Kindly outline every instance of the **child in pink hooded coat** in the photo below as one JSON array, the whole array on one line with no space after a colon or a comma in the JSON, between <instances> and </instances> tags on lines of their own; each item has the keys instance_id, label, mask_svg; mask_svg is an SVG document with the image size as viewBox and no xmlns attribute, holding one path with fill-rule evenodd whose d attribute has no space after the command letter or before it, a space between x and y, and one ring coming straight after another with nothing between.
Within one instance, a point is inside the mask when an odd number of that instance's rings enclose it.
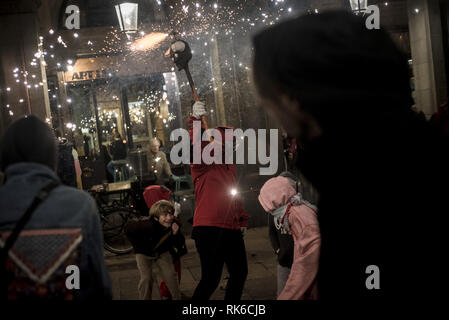
<instances>
[{"instance_id":1,"label":"child in pink hooded coat","mask_svg":"<svg viewBox=\"0 0 449 320\"><path fill-rule=\"evenodd\" d=\"M263 186L259 195L259 200L264 210L273 215L278 228L282 228L291 233L294 239L294 256L290 274L286 284L278 299L279 300L317 299L318 295L316 278L317 278L321 240L316 208L303 199L299 193L293 188L288 178L284 177L275 177L267 181Z\"/></svg>"}]
</instances>

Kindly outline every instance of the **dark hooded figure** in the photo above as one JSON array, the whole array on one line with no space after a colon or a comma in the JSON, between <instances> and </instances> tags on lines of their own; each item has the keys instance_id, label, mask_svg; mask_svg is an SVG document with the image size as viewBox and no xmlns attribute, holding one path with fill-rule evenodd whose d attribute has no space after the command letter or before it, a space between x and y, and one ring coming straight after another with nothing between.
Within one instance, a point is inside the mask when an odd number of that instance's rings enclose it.
<instances>
[{"instance_id":1,"label":"dark hooded figure","mask_svg":"<svg viewBox=\"0 0 449 320\"><path fill-rule=\"evenodd\" d=\"M58 128L56 131L56 136L58 140L58 148L57 155L58 153L57 168L56 172L58 176L63 184L74 187L77 187L77 182L75 162L73 154L73 144L68 141L67 138L64 138L61 132Z\"/></svg>"},{"instance_id":2,"label":"dark hooded figure","mask_svg":"<svg viewBox=\"0 0 449 320\"><path fill-rule=\"evenodd\" d=\"M28 116L13 122L3 135L0 146L0 157L1 169L5 174L5 182L0 188L0 247L3 247L9 235L43 188L51 183L57 186L50 191L48 196L32 213L22 232L10 250L6 265L8 277L8 299L99 299L111 297L111 283L105 264L102 245L103 241L99 218L95 201L85 192L62 184L55 171L57 159L57 141L50 127L35 116ZM71 270L69 274L65 270Z\"/></svg>"},{"instance_id":3,"label":"dark hooded figure","mask_svg":"<svg viewBox=\"0 0 449 320\"><path fill-rule=\"evenodd\" d=\"M412 102L407 61L384 30L367 30L364 19L347 12L333 11L315 15L305 15L279 24L262 31L254 37L254 77L264 108L277 119L292 137L296 137L299 148L298 168L320 193L318 216L322 237L322 244L318 281L320 299L352 299L362 297L433 299L436 295L435 288L443 280L448 269L445 257L448 243L444 237L441 220L448 214L447 193L448 169L447 142L431 128L427 122L410 109Z\"/></svg>"},{"instance_id":4,"label":"dark hooded figure","mask_svg":"<svg viewBox=\"0 0 449 320\"><path fill-rule=\"evenodd\" d=\"M10 165L22 162L28 162L39 163L46 166L55 172L57 164L57 143L54 134L48 126L37 118L32 116L21 119L13 123L3 136L1 147L1 168L3 172Z\"/></svg>"}]
</instances>

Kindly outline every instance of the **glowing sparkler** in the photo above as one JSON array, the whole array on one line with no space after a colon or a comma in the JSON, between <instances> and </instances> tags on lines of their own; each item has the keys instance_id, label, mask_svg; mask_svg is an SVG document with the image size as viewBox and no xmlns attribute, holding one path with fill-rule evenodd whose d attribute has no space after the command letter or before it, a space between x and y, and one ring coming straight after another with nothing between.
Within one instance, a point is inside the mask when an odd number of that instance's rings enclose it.
<instances>
[{"instance_id":1,"label":"glowing sparkler","mask_svg":"<svg viewBox=\"0 0 449 320\"><path fill-rule=\"evenodd\" d=\"M142 38L135 41L131 45L131 50L136 50L140 51L147 50L151 50L155 49L158 45L168 37L168 34L166 34L158 32L154 32L147 35Z\"/></svg>"}]
</instances>

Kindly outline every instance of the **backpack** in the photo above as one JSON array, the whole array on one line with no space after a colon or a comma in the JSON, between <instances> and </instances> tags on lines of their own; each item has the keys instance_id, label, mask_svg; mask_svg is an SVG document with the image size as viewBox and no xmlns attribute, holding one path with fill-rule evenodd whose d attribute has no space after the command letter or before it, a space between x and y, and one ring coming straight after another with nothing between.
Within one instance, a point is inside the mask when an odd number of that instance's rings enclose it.
<instances>
[{"instance_id":1,"label":"backpack","mask_svg":"<svg viewBox=\"0 0 449 320\"><path fill-rule=\"evenodd\" d=\"M0 282L1 298L10 300L27 299L58 299L71 300L75 298L72 283L67 284L69 280L67 272L69 266L80 266L80 244L82 240L82 232L81 228L67 229L45 229L23 230L35 210L48 196L52 189L56 187L57 183L50 183L40 190L32 204L18 222L13 231L1 231L0 236L0 243L1 247L0 256Z\"/></svg>"}]
</instances>

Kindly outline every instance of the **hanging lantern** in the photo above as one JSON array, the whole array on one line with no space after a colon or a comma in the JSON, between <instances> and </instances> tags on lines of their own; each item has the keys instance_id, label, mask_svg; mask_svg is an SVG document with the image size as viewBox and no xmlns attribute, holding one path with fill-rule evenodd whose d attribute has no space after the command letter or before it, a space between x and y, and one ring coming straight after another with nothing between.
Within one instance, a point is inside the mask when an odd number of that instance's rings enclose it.
<instances>
[{"instance_id":1,"label":"hanging lantern","mask_svg":"<svg viewBox=\"0 0 449 320\"><path fill-rule=\"evenodd\" d=\"M360 13L360 12L364 13L367 9L367 0L349 0L351 7L352 11L356 14Z\"/></svg>"},{"instance_id":2,"label":"hanging lantern","mask_svg":"<svg viewBox=\"0 0 449 320\"><path fill-rule=\"evenodd\" d=\"M138 16L138 3L133 3L126 2L121 4L115 5L116 12L118 19L121 31L125 32L126 34L133 33L137 32Z\"/></svg>"}]
</instances>

